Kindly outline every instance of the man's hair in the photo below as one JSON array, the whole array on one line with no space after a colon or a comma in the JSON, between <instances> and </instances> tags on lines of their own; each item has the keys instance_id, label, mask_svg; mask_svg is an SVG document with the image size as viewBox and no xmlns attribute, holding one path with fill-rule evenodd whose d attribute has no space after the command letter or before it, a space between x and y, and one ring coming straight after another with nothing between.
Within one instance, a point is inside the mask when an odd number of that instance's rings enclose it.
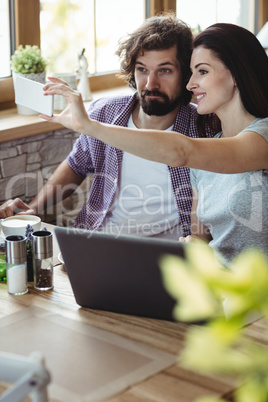
<instances>
[{"instance_id":1,"label":"man's hair","mask_svg":"<svg viewBox=\"0 0 268 402\"><path fill-rule=\"evenodd\" d=\"M116 53L120 59L120 72L119 77L125 79L129 86L136 89L136 84L134 75L136 59L140 53L142 54L146 51L159 50L166 50L176 45L177 49L177 59L181 67L182 83L182 90L181 97L183 105L190 102L192 94L186 89L186 85L190 77L190 61L192 50L192 46L193 38L191 30L188 25L182 21L177 19L173 13L166 13L148 19L126 39L121 42Z\"/></svg>"}]
</instances>

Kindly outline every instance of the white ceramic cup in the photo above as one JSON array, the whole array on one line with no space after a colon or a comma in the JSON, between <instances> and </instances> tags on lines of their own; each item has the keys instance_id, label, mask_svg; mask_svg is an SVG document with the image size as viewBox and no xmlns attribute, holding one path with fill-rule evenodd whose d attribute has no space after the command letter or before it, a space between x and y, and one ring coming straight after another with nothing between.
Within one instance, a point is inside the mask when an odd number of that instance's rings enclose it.
<instances>
[{"instance_id":1,"label":"white ceramic cup","mask_svg":"<svg viewBox=\"0 0 268 402\"><path fill-rule=\"evenodd\" d=\"M38 216L32 215L16 215L1 220L1 228L3 233L5 237L13 235L20 235L25 236L26 227L28 224L31 225L34 231L40 230L41 224L41 220Z\"/></svg>"}]
</instances>

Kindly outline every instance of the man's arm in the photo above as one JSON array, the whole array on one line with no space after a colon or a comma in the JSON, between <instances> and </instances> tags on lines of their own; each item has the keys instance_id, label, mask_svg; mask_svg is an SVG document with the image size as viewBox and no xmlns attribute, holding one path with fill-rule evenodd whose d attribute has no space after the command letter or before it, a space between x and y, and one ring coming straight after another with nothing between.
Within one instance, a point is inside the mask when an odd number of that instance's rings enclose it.
<instances>
[{"instance_id":1,"label":"man's arm","mask_svg":"<svg viewBox=\"0 0 268 402\"><path fill-rule=\"evenodd\" d=\"M4 218L18 214L30 214L37 215L42 213L44 209L54 205L63 200L75 191L76 188L81 184L84 179L84 177L77 174L71 169L66 160L64 160L55 171L33 200L28 204L24 203L21 199L17 198L13 200L12 199L8 200L0 206L0 218Z\"/></svg>"},{"instance_id":2,"label":"man's arm","mask_svg":"<svg viewBox=\"0 0 268 402\"><path fill-rule=\"evenodd\" d=\"M58 167L45 184L33 200L29 204L30 209L34 211L35 214L41 214L45 209L50 207L60 202L66 198L74 192L77 187L81 184L84 179L84 177L75 173L68 164L65 159Z\"/></svg>"}]
</instances>

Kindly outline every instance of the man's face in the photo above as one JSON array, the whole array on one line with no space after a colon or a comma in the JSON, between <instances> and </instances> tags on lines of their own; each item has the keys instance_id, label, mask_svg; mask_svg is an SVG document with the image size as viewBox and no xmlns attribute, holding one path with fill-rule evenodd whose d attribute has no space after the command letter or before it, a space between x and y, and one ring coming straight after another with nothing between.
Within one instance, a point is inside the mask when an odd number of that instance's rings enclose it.
<instances>
[{"instance_id":1,"label":"man's face","mask_svg":"<svg viewBox=\"0 0 268 402\"><path fill-rule=\"evenodd\" d=\"M149 115L153 115L162 116L167 114L174 110L180 103L181 99L181 72L180 65L176 57L177 49L175 46L165 50L159 50L145 51L144 54L139 53L135 65L135 80L140 100L141 106L144 112Z\"/></svg>"}]
</instances>

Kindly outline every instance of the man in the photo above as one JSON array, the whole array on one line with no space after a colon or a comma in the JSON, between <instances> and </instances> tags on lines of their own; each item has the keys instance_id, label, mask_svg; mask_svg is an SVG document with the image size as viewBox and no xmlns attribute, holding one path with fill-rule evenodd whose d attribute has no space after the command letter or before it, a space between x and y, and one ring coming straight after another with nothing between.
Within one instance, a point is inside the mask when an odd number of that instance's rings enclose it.
<instances>
[{"instance_id":1,"label":"man","mask_svg":"<svg viewBox=\"0 0 268 402\"><path fill-rule=\"evenodd\" d=\"M19 206L10 200L1 207L3 217L7 207L9 211L18 206L22 211L40 213L44 207L56 203L56 192L59 187L64 190L64 198L74 190L73 185L80 185L87 175L94 174L94 178L87 201L76 218L74 226L94 230L100 230L115 234L133 234L143 236L154 236L178 239L190 233L190 216L192 197L188 168L174 168L158 163L145 160L123 152L88 136L82 134L76 142L71 152L56 170L52 176L30 204ZM128 127L177 131L191 137L200 136L195 105L189 104L192 94L185 89L190 75L189 67L192 48L192 36L190 28L170 14L150 18L118 47L117 55L121 58L121 74L131 86L138 91L133 95L98 100L92 103L88 112L90 117L101 122ZM207 130L207 135L214 134Z\"/></svg>"}]
</instances>

